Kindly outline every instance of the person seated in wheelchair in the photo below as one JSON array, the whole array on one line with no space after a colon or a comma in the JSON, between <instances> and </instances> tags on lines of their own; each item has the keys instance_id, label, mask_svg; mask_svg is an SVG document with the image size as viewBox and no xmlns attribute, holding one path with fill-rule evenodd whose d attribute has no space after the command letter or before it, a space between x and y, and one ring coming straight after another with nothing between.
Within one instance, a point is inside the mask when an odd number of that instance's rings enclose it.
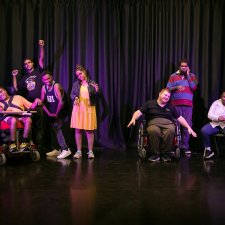
<instances>
[{"instance_id":1,"label":"person seated in wheelchair","mask_svg":"<svg viewBox=\"0 0 225 225\"><path fill-rule=\"evenodd\" d=\"M19 95L14 95L10 96L7 92L6 89L1 86L0 87L0 112L4 111L11 112L13 113L11 114L2 114L1 116L1 120L4 120L8 125L9 123L10 131L10 140L9 149L10 153L16 152L19 151L24 151L29 145L29 136L31 128L32 121L30 117L31 116L23 116L20 114L16 114L14 113L24 111L26 110L35 109L37 106L42 104L41 100L37 98L33 103L30 102L23 97ZM17 149L16 142L16 125L18 120L19 120L24 124L23 137L22 142L20 145L20 149Z\"/></svg>"},{"instance_id":2,"label":"person seated in wheelchair","mask_svg":"<svg viewBox=\"0 0 225 225\"><path fill-rule=\"evenodd\" d=\"M170 100L171 92L165 88L160 91L158 98L146 102L139 110L135 111L130 122L127 127L130 127L131 125L135 125L137 119L144 114L146 118L147 131L149 138L149 146L151 150L151 155L148 160L152 162L160 161L160 157L164 161L171 161L168 152L170 152L172 148L173 141L175 133L175 126L173 122L174 118L183 126L188 129L188 131L193 137L197 137L197 135L188 124L186 120L181 116L174 106L169 103L169 98Z\"/></svg>"}]
</instances>

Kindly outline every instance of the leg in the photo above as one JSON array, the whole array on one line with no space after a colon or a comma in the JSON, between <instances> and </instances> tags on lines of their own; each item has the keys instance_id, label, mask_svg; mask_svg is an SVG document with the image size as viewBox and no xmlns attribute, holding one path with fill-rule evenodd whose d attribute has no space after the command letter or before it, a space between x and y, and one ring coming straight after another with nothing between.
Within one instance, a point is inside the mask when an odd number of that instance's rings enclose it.
<instances>
[{"instance_id":1,"label":"leg","mask_svg":"<svg viewBox=\"0 0 225 225\"><path fill-rule=\"evenodd\" d=\"M219 133L219 131L218 127L213 128L209 122L208 124L207 124L201 128L201 133L203 141L203 145L205 149L206 148L210 147L210 136L215 134Z\"/></svg>"},{"instance_id":2,"label":"leg","mask_svg":"<svg viewBox=\"0 0 225 225\"><path fill-rule=\"evenodd\" d=\"M14 117L9 117L7 120L8 125L9 123L10 129L10 140L11 142L15 142L16 138L16 127L17 119Z\"/></svg>"},{"instance_id":3,"label":"leg","mask_svg":"<svg viewBox=\"0 0 225 225\"><path fill-rule=\"evenodd\" d=\"M151 125L147 127L147 132L149 137L149 141L151 152L152 150L153 154L155 154L159 155L160 153L160 147L159 149L160 140L162 136L162 132L160 128L158 126L154 125Z\"/></svg>"},{"instance_id":4,"label":"leg","mask_svg":"<svg viewBox=\"0 0 225 225\"><path fill-rule=\"evenodd\" d=\"M85 130L86 134L88 142L88 151L89 149L88 154L88 158L90 159L94 158L93 148L94 144L94 130L89 130L87 131L86 129L86 132Z\"/></svg>"},{"instance_id":5,"label":"leg","mask_svg":"<svg viewBox=\"0 0 225 225\"><path fill-rule=\"evenodd\" d=\"M33 139L35 144L38 149L42 148L42 144L43 130L43 109L40 107L37 108L37 113L33 114L32 121L33 119L32 128L32 139Z\"/></svg>"},{"instance_id":6,"label":"leg","mask_svg":"<svg viewBox=\"0 0 225 225\"><path fill-rule=\"evenodd\" d=\"M80 129L75 129L75 138L76 142L77 150L74 155L73 157L74 159L78 159L82 158L82 151L81 153L82 145L82 130Z\"/></svg>"},{"instance_id":7,"label":"leg","mask_svg":"<svg viewBox=\"0 0 225 225\"><path fill-rule=\"evenodd\" d=\"M184 117L187 122L191 128L192 126L192 109L193 111L192 107L184 106L176 106L177 111L178 110L182 117ZM181 133L181 148L186 149L184 150L188 150L189 148L189 144L190 134L188 132L187 128L186 128L182 126L180 127Z\"/></svg>"},{"instance_id":8,"label":"leg","mask_svg":"<svg viewBox=\"0 0 225 225\"><path fill-rule=\"evenodd\" d=\"M9 124L10 128L10 140L9 151L12 153L17 151L16 140L16 127L17 119L14 117L8 117L6 121Z\"/></svg>"},{"instance_id":9,"label":"leg","mask_svg":"<svg viewBox=\"0 0 225 225\"><path fill-rule=\"evenodd\" d=\"M172 124L168 125L166 125L162 130L163 135L162 138L162 142L161 146L162 152L167 152L167 153L171 151L172 149L173 140L175 135L175 126Z\"/></svg>"},{"instance_id":10,"label":"leg","mask_svg":"<svg viewBox=\"0 0 225 225\"><path fill-rule=\"evenodd\" d=\"M30 117L24 117L20 119L22 120L24 125L23 136L24 139L28 139L29 137L29 136L31 129L32 125L32 121Z\"/></svg>"},{"instance_id":11,"label":"leg","mask_svg":"<svg viewBox=\"0 0 225 225\"><path fill-rule=\"evenodd\" d=\"M75 138L76 142L77 150L80 150L81 152L82 146L82 130L79 129L75 129Z\"/></svg>"},{"instance_id":12,"label":"leg","mask_svg":"<svg viewBox=\"0 0 225 225\"><path fill-rule=\"evenodd\" d=\"M57 138L58 143L60 146L62 150L67 150L68 148L68 147L66 143L65 138L62 131L63 120L62 119L58 119L57 121L56 119L52 125L53 127L53 132L54 132Z\"/></svg>"},{"instance_id":13,"label":"leg","mask_svg":"<svg viewBox=\"0 0 225 225\"><path fill-rule=\"evenodd\" d=\"M91 151L93 150L94 142L94 131L92 130L87 130L85 131L86 133L88 144L88 150Z\"/></svg>"}]
</instances>

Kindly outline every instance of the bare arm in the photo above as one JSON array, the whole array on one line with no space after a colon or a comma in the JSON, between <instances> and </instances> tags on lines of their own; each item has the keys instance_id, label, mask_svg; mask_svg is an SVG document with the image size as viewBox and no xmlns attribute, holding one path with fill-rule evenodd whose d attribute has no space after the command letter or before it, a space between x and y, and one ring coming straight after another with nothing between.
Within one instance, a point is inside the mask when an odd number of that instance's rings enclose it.
<instances>
[{"instance_id":1,"label":"bare arm","mask_svg":"<svg viewBox=\"0 0 225 225\"><path fill-rule=\"evenodd\" d=\"M42 101L38 98L36 98L34 102L32 104L30 108L33 109L35 109L38 105L42 105Z\"/></svg>"},{"instance_id":2,"label":"bare arm","mask_svg":"<svg viewBox=\"0 0 225 225\"><path fill-rule=\"evenodd\" d=\"M56 118L63 107L63 103L62 96L63 98L62 93L62 88L60 84L55 84L54 87L55 93L57 98L59 102L58 103L57 109L55 115L56 113Z\"/></svg>"},{"instance_id":3,"label":"bare arm","mask_svg":"<svg viewBox=\"0 0 225 225\"><path fill-rule=\"evenodd\" d=\"M19 71L16 69L15 68L12 72L13 80L13 87L17 92L18 90L17 84L17 80L16 76L18 75Z\"/></svg>"},{"instance_id":4,"label":"bare arm","mask_svg":"<svg viewBox=\"0 0 225 225\"><path fill-rule=\"evenodd\" d=\"M188 129L189 135L190 133L193 137L197 137L197 135L192 129L187 122L181 115L178 119L177 117L177 119L181 125Z\"/></svg>"},{"instance_id":5,"label":"bare arm","mask_svg":"<svg viewBox=\"0 0 225 225\"><path fill-rule=\"evenodd\" d=\"M143 113L139 110L138 110L136 111L135 111L133 115L131 120L127 126L128 127L132 126L130 125L135 125L136 121L142 114Z\"/></svg>"},{"instance_id":6,"label":"bare arm","mask_svg":"<svg viewBox=\"0 0 225 225\"><path fill-rule=\"evenodd\" d=\"M39 64L41 68L44 68L44 41L43 40L39 40Z\"/></svg>"}]
</instances>

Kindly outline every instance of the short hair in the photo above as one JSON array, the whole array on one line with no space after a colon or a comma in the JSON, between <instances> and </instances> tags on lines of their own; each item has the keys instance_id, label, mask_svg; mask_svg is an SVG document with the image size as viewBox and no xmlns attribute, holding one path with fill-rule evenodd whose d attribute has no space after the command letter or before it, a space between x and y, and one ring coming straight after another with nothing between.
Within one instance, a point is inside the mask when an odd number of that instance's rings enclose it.
<instances>
[{"instance_id":1,"label":"short hair","mask_svg":"<svg viewBox=\"0 0 225 225\"><path fill-rule=\"evenodd\" d=\"M183 59L180 59L178 67L179 66L182 64L180 63L187 63L189 66L189 60L185 58L181 58Z\"/></svg>"},{"instance_id":2,"label":"short hair","mask_svg":"<svg viewBox=\"0 0 225 225\"><path fill-rule=\"evenodd\" d=\"M168 91L166 92L171 93L171 92L168 88L165 88L161 89L162 90L158 93L160 94L164 92L164 91Z\"/></svg>"},{"instance_id":3,"label":"short hair","mask_svg":"<svg viewBox=\"0 0 225 225\"><path fill-rule=\"evenodd\" d=\"M26 58L22 61L25 62L26 60L30 60L32 63L34 62L33 59L29 58Z\"/></svg>"},{"instance_id":4,"label":"short hair","mask_svg":"<svg viewBox=\"0 0 225 225\"><path fill-rule=\"evenodd\" d=\"M41 73L41 77L45 76L46 74L50 74L48 75L53 76L52 72L51 72L47 70L46 70Z\"/></svg>"}]
</instances>

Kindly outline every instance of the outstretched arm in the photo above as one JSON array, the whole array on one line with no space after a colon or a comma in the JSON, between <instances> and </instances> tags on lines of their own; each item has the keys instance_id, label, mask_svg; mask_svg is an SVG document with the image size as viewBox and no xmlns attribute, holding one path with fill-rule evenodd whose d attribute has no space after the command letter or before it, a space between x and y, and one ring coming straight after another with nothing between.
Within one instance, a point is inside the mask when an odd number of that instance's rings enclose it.
<instances>
[{"instance_id":1,"label":"outstretched arm","mask_svg":"<svg viewBox=\"0 0 225 225\"><path fill-rule=\"evenodd\" d=\"M181 125L188 129L189 135L190 133L193 137L197 137L197 135L192 129L187 122L181 115L178 119L177 117L177 119Z\"/></svg>"},{"instance_id":2,"label":"outstretched arm","mask_svg":"<svg viewBox=\"0 0 225 225\"><path fill-rule=\"evenodd\" d=\"M131 120L127 126L128 127L132 126L130 125L135 125L136 121L142 114L143 113L139 110L135 111L135 113L133 115Z\"/></svg>"},{"instance_id":3,"label":"outstretched arm","mask_svg":"<svg viewBox=\"0 0 225 225\"><path fill-rule=\"evenodd\" d=\"M41 68L44 68L44 40L39 40L39 64Z\"/></svg>"}]
</instances>

